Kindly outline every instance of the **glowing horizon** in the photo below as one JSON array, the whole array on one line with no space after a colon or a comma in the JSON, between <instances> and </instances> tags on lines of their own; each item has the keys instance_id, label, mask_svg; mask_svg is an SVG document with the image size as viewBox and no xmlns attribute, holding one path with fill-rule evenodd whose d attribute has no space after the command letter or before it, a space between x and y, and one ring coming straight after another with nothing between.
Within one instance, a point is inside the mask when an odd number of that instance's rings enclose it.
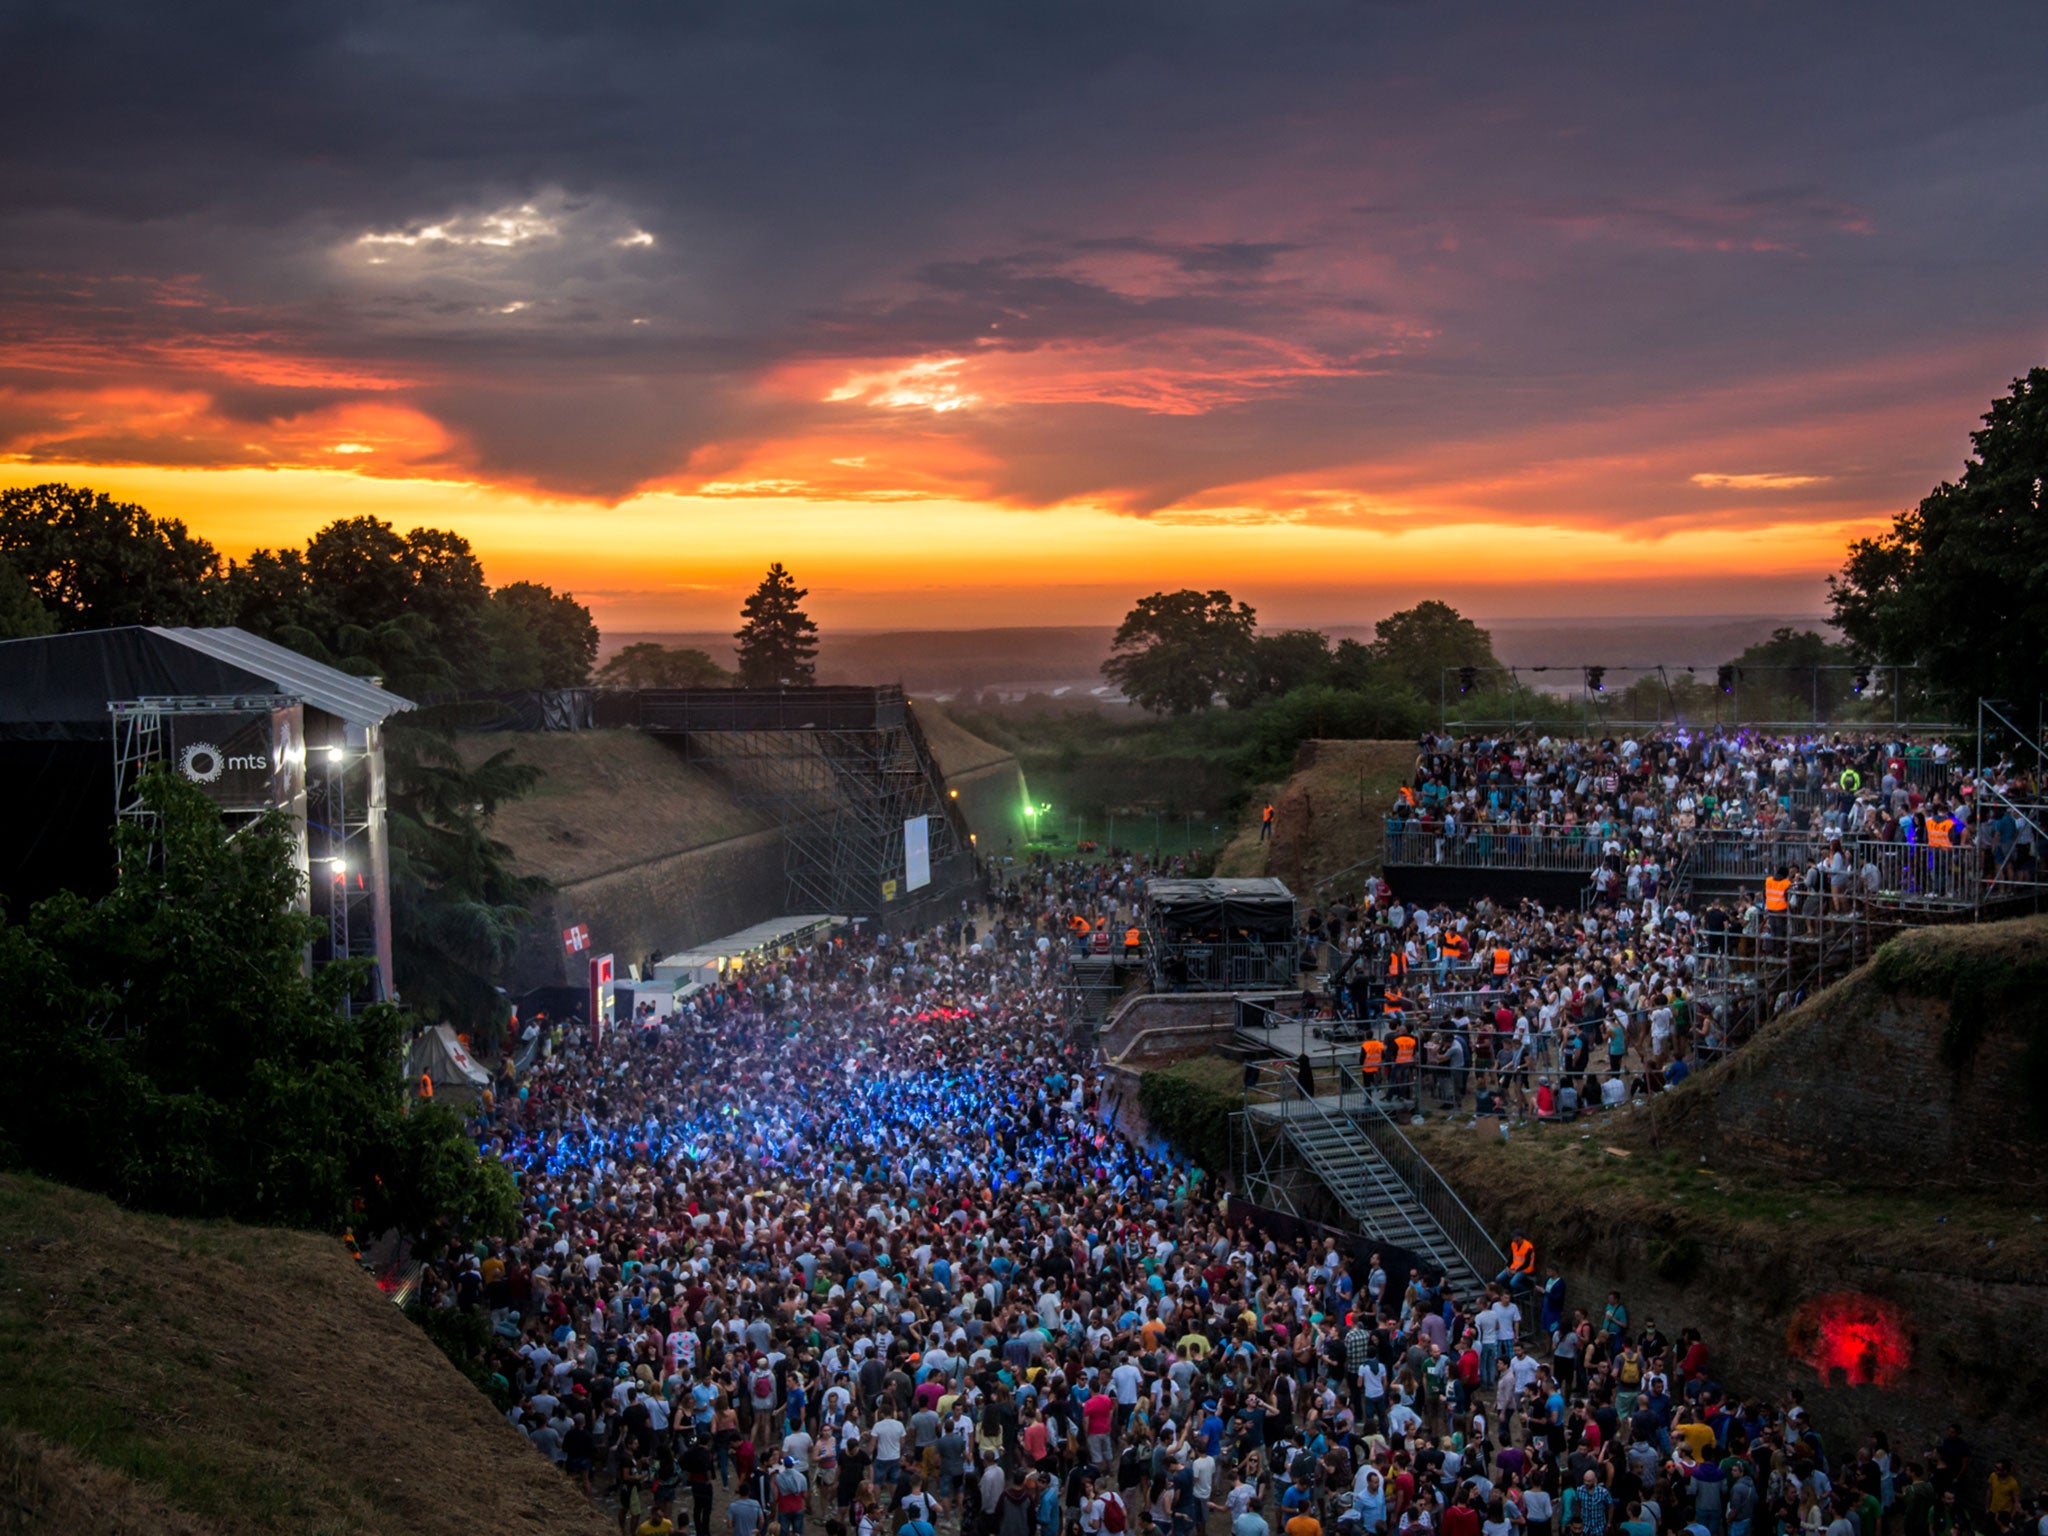
<instances>
[{"instance_id":1,"label":"glowing horizon","mask_svg":"<svg viewBox=\"0 0 2048 1536\"><path fill-rule=\"evenodd\" d=\"M2048 157L2048 115L2032 109L2029 35L2048 45L2048 12L2011 8L2008 46L1986 56L1964 20L1900 3L1752 15L1721 28L1603 0L1527 22L1484 6L1458 18L1292 0L1241 14L1051 8L1017 28L890 3L843 25L712 7L692 29L653 14L502 20L427 0L432 25L314 5L299 28L190 29L157 14L21 36L0 226L0 483L83 482L180 518L232 558L358 512L468 536L495 584L530 578L578 594L610 629L721 628L770 560L790 565L830 628L1115 622L1136 596L1165 587L1224 587L1277 623L1362 623L1424 595L1486 613L1817 612L1845 549L1956 472L1979 414L2041 355L2048 317L2033 260L2048 219L2020 168ZM538 98L520 86L572 45L594 62Z\"/></svg>"}]
</instances>

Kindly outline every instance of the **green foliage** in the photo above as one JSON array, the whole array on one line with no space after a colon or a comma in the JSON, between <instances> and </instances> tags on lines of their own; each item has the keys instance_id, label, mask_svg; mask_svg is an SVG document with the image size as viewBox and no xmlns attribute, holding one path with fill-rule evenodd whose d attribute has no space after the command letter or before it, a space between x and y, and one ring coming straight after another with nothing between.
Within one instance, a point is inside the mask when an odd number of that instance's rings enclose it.
<instances>
[{"instance_id":1,"label":"green foliage","mask_svg":"<svg viewBox=\"0 0 2048 1536\"><path fill-rule=\"evenodd\" d=\"M1982 696L2029 701L2048 691L2048 505L2044 505L2044 483L2048 483L2048 368L2036 367L1991 405L1958 482L1944 482L1911 510L1897 515L1890 533L1852 543L1842 572L1829 583L1834 620L1859 653L1878 662L1921 665L1938 701L1960 717Z\"/></svg>"},{"instance_id":2,"label":"green foliage","mask_svg":"<svg viewBox=\"0 0 2048 1536\"><path fill-rule=\"evenodd\" d=\"M689 648L668 648L654 642L635 642L611 657L597 673L600 685L631 689L654 688L716 688L733 686L734 674L719 666L704 650Z\"/></svg>"},{"instance_id":3,"label":"green foliage","mask_svg":"<svg viewBox=\"0 0 2048 1536\"><path fill-rule=\"evenodd\" d=\"M508 1380L496 1369L495 1342L487 1312L477 1309L436 1307L430 1309L415 1302L407 1307L406 1316L419 1326L444 1355L500 1409L510 1409L515 1399Z\"/></svg>"},{"instance_id":4,"label":"green foliage","mask_svg":"<svg viewBox=\"0 0 2048 1536\"><path fill-rule=\"evenodd\" d=\"M810 685L814 680L817 627L800 606L808 590L796 587L793 578L779 562L774 562L742 608L743 625L736 634L740 687L767 688Z\"/></svg>"},{"instance_id":5,"label":"green foliage","mask_svg":"<svg viewBox=\"0 0 2048 1536\"><path fill-rule=\"evenodd\" d=\"M1942 1062L1959 1075L1970 1068L1988 1031L1998 1024L2024 1034L2021 1068L2037 1131L2048 1131L2048 1009L2041 1000L2048 995L2048 944L2017 939L1997 945L1959 941L1952 931L1937 929L1899 935L1882 945L1871 963L1870 978L1881 990L1942 1001L1948 1011L1941 1046Z\"/></svg>"},{"instance_id":6,"label":"green foliage","mask_svg":"<svg viewBox=\"0 0 2048 1536\"><path fill-rule=\"evenodd\" d=\"M1150 1126L1180 1154L1214 1177L1229 1167L1229 1116L1243 1108L1243 1076L1240 1064L1218 1057L1191 1058L1140 1076L1139 1105Z\"/></svg>"},{"instance_id":7,"label":"green foliage","mask_svg":"<svg viewBox=\"0 0 2048 1536\"><path fill-rule=\"evenodd\" d=\"M1119 627L1101 672L1135 704L1150 713L1181 716L1208 709L1217 695L1243 689L1254 651L1255 613L1246 603L1234 603L1227 592L1186 590L1156 594L1140 599Z\"/></svg>"},{"instance_id":8,"label":"green foliage","mask_svg":"<svg viewBox=\"0 0 2048 1536\"><path fill-rule=\"evenodd\" d=\"M527 794L540 779L539 769L515 762L509 749L472 768L462 762L452 738L427 718L400 716L387 729L388 813L394 964L399 993L420 1015L486 1033L499 1029L508 1015L496 982L516 943L533 901L550 889L545 879L515 873L507 846L489 836L489 821L503 802Z\"/></svg>"},{"instance_id":9,"label":"green foliage","mask_svg":"<svg viewBox=\"0 0 2048 1536\"><path fill-rule=\"evenodd\" d=\"M155 518L138 505L120 502L87 488L51 483L0 491L0 552L62 632L135 624L183 626L219 623L223 605L219 558L210 543L192 536L180 520Z\"/></svg>"},{"instance_id":10,"label":"green foliage","mask_svg":"<svg viewBox=\"0 0 2048 1536\"><path fill-rule=\"evenodd\" d=\"M1845 665L1854 660L1851 648L1831 643L1817 631L1780 627L1766 640L1746 648L1732 663L1737 669L1742 711L1751 718L1826 719L1853 693L1853 674L1823 670Z\"/></svg>"},{"instance_id":11,"label":"green foliage","mask_svg":"<svg viewBox=\"0 0 2048 1536\"><path fill-rule=\"evenodd\" d=\"M1315 630L1290 630L1258 635L1252 640L1245 670L1229 692L1232 707L1244 707L1262 698L1280 696L1299 689L1331 682L1332 657L1327 637Z\"/></svg>"},{"instance_id":12,"label":"green foliage","mask_svg":"<svg viewBox=\"0 0 2048 1536\"><path fill-rule=\"evenodd\" d=\"M1429 600L1377 622L1372 655L1388 681L1404 684L1426 699L1440 698L1446 685L1443 669L1469 666L1481 670L1498 668L1489 633L1442 601Z\"/></svg>"},{"instance_id":13,"label":"green foliage","mask_svg":"<svg viewBox=\"0 0 2048 1536\"><path fill-rule=\"evenodd\" d=\"M554 689L586 686L590 682L600 637L588 609L567 594L558 594L543 584L522 582L495 589L483 610L483 628L491 658L492 686L502 689Z\"/></svg>"},{"instance_id":14,"label":"green foliage","mask_svg":"<svg viewBox=\"0 0 2048 1536\"><path fill-rule=\"evenodd\" d=\"M111 894L92 904L69 892L36 906L23 921L0 922L0 1160L158 1212L335 1230L352 1222L505 1230L512 1212L501 1170L484 1166L457 1126L437 1117L408 1125L401 1014L386 1005L344 1014L337 1005L353 981L353 966L330 966L308 978L301 964L321 926L297 906L302 884L289 825L275 815L228 835L216 809L199 789L161 772L143 786L156 829L131 821L118 830L121 875Z\"/></svg>"},{"instance_id":15,"label":"green foliage","mask_svg":"<svg viewBox=\"0 0 2048 1536\"><path fill-rule=\"evenodd\" d=\"M1350 690L1319 684L1298 688L1278 698L1265 700L1254 710L1250 737L1241 750L1240 759L1247 777L1263 781L1282 777L1292 771L1299 746L1307 740L1405 739L1418 736L1434 719L1435 712L1412 688L1378 682L1363 689Z\"/></svg>"},{"instance_id":16,"label":"green foliage","mask_svg":"<svg viewBox=\"0 0 2048 1536\"><path fill-rule=\"evenodd\" d=\"M56 632L56 620L8 559L0 558L0 640L47 635Z\"/></svg>"}]
</instances>

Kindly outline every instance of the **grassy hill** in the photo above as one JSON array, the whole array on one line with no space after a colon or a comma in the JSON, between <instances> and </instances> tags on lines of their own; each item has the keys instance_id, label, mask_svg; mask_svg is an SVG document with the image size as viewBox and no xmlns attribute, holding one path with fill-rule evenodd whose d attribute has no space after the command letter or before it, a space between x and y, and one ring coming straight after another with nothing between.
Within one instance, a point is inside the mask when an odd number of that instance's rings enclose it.
<instances>
[{"instance_id":1,"label":"grassy hill","mask_svg":"<svg viewBox=\"0 0 2048 1536\"><path fill-rule=\"evenodd\" d=\"M1405 1129L1497 1238L1521 1226L1566 1278L1572 1305L1597 1308L1609 1288L1621 1289L1634 1318L1702 1326L1722 1378L1749 1392L1804 1388L1821 1426L1839 1439L1884 1426L1907 1447L1959 1417L1988 1454L2012 1454L2040 1467L2039 1411L2048 1375L2032 1355L2009 1348L2048 1308L2048 1224L2039 1205L2048 1130L2041 1115L2040 1070L2048 1036L2041 999L2048 976L2048 918L1918 930L1891 941L1871 963L1775 1021L1742 1050L1646 1107L1598 1112L1569 1125L1519 1124L1504 1141L1495 1122L1454 1120ZM1899 1342L1899 1369L1886 1381L1861 1380L1854 1362L1816 1362L1815 1329L1839 1317L1880 1318Z\"/></svg>"},{"instance_id":2,"label":"grassy hill","mask_svg":"<svg viewBox=\"0 0 2048 1536\"><path fill-rule=\"evenodd\" d=\"M377 1533L466 1536L482 1531L600 1535L609 1527L394 1307L331 1237L134 1215L100 1198L28 1178L0 1179L0 1505L0 1529L68 1536L190 1536L268 1532L331 1536Z\"/></svg>"},{"instance_id":3,"label":"grassy hill","mask_svg":"<svg viewBox=\"0 0 2048 1536\"><path fill-rule=\"evenodd\" d=\"M1384 847L1384 820L1396 790L1413 772L1417 752L1413 743L1394 741L1313 741L1303 746L1295 772L1283 783L1266 790L1275 808L1275 834L1264 844L1259 841L1258 815L1266 800L1255 796L1219 861L1219 873L1242 876L1270 874L1282 878L1303 899L1357 892L1365 874L1377 871Z\"/></svg>"}]
</instances>

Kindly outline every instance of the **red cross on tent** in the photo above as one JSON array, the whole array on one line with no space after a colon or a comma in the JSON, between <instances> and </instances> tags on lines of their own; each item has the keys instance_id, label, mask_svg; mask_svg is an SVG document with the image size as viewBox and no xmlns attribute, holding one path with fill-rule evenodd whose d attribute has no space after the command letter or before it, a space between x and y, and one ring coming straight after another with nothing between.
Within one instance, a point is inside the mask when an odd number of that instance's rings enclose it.
<instances>
[{"instance_id":1,"label":"red cross on tent","mask_svg":"<svg viewBox=\"0 0 2048 1536\"><path fill-rule=\"evenodd\" d=\"M590 946L590 937L587 925L577 924L563 930L563 939L566 949L572 953L583 951Z\"/></svg>"}]
</instances>

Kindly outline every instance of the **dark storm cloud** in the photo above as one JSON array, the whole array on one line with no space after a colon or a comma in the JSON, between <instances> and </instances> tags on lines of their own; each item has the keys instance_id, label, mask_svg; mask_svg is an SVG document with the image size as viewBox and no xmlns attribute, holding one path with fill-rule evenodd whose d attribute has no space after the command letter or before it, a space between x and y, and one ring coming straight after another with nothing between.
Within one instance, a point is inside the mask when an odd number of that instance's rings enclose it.
<instances>
[{"instance_id":1,"label":"dark storm cloud","mask_svg":"<svg viewBox=\"0 0 2048 1536\"><path fill-rule=\"evenodd\" d=\"M2011 350L1975 395L2039 357L2047 116L2037 75L2048 19L2037 6L1994 4L1963 15L1907 3L1713 7L1154 3L928 4L16 4L0 9L0 382L22 451L51 453L60 407L19 402L121 388L204 391L221 424L286 422L364 402L400 402L444 425L481 476L614 497L712 452L823 429L892 431L889 410L779 387L786 370L958 354L990 380L946 426L991 460L988 489L1021 502L1100 494L1148 510L1261 477L1343 470L1430 438L1451 444L1626 411L1655 391L1715 390L1860 361L1910 391L1915 358L1971 341ZM144 427L113 424L71 445L150 457ZM1006 376L999 364L1072 353L1061 379Z\"/></svg>"}]
</instances>

